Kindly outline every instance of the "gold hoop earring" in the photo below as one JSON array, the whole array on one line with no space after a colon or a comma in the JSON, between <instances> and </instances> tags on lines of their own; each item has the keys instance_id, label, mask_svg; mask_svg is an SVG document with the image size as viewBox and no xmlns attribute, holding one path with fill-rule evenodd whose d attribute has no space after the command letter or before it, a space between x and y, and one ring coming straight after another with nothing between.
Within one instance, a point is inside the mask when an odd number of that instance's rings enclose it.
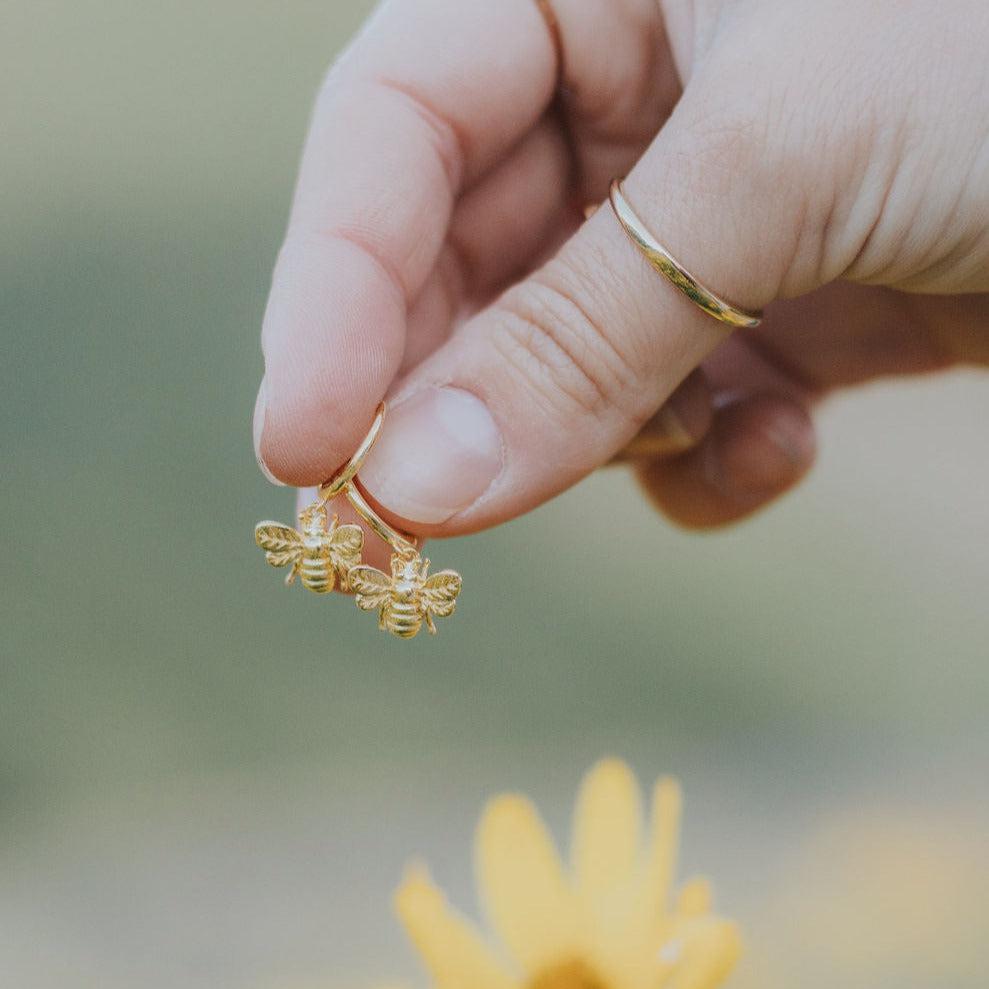
<instances>
[{"instance_id":1,"label":"gold hoop earring","mask_svg":"<svg viewBox=\"0 0 989 989\"><path fill-rule=\"evenodd\" d=\"M300 531L276 522L260 522L255 529L255 542L264 550L267 562L274 567L292 567L285 583L290 585L298 574L304 587L316 593L328 593L338 586L345 591L353 591L358 609L379 612L379 628L403 639L415 638L424 625L430 633L437 634L434 618L452 616L462 585L462 576L451 569L429 575L430 561L421 556L416 537L398 531L377 514L357 485L358 474L380 434L386 415L385 403L380 404L369 431L350 461L319 488L316 502L299 514ZM331 521L326 502L343 494L373 534L391 547L391 575L361 563L365 532L357 525L339 525L335 513Z\"/></svg>"}]
</instances>

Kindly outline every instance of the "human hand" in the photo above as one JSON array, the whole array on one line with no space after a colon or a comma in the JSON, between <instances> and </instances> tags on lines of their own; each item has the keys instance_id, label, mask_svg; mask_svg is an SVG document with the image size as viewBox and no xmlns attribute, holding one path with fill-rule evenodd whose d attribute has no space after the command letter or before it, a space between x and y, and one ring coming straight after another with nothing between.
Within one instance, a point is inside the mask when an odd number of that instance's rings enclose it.
<instances>
[{"instance_id":1,"label":"human hand","mask_svg":"<svg viewBox=\"0 0 989 989\"><path fill-rule=\"evenodd\" d=\"M265 375L254 422L259 457L276 478L300 486L321 482L352 453L386 392L392 406L384 433L360 477L388 515L422 535L451 535L498 524L538 505L611 459L644 429L651 456L636 468L656 503L687 526L716 525L746 515L797 481L813 460L812 404L825 392L875 376L931 370L959 361L989 362L989 297L989 271L989 10L982 0L956 0L936 8L915 1L783 0L553 0L562 54L562 98L554 102L561 59L535 0L394 0L385 4L329 75L320 96L264 324ZM625 190L649 228L710 286L746 310L769 307L763 327L731 336L649 268L607 208L583 224L579 205L604 200L610 178L627 174Z\"/></svg>"}]
</instances>

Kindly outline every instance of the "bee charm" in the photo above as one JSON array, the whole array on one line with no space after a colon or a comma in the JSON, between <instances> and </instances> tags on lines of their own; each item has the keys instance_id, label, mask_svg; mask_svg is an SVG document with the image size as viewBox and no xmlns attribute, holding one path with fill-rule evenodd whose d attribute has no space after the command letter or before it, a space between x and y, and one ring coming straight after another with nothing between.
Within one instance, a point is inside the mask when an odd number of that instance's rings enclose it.
<instances>
[{"instance_id":1,"label":"bee charm","mask_svg":"<svg viewBox=\"0 0 989 989\"><path fill-rule=\"evenodd\" d=\"M349 574L349 581L359 608L366 611L379 610L379 627L403 639L414 638L425 624L431 634L437 634L433 617L449 617L454 613L457 597L461 591L462 577L455 572L447 569L428 577L429 561L411 549L392 555L390 576L373 567L363 565L354 567Z\"/></svg>"},{"instance_id":2,"label":"bee charm","mask_svg":"<svg viewBox=\"0 0 989 989\"><path fill-rule=\"evenodd\" d=\"M349 590L347 573L360 562L363 545L363 530L357 525L338 525L337 515L333 515L331 520L324 505L318 503L304 510L298 517L302 532L276 522L265 521L256 525L255 536L257 545L264 550L267 562L274 567L291 567L285 585L291 585L299 574L303 586L314 593L325 594L333 591L338 581L342 589Z\"/></svg>"},{"instance_id":3,"label":"bee charm","mask_svg":"<svg viewBox=\"0 0 989 989\"><path fill-rule=\"evenodd\" d=\"M405 640L416 637L424 625L432 635L437 633L434 618L452 616L463 584L460 574L448 569L429 576L430 561L420 555L418 537L397 530L377 513L358 487L358 473L370 453L383 426L386 410L383 402L378 406L369 431L349 461L318 489L317 502L299 514L300 531L270 520L259 523L255 529L255 540L271 566L290 568L285 584L291 585L298 574L305 589L325 595L338 586L345 592L353 592L359 609L379 612L379 628ZM325 505L344 496L371 533L392 549L391 575L360 562L364 546L364 529L356 525L339 525L338 516L330 514Z\"/></svg>"}]
</instances>

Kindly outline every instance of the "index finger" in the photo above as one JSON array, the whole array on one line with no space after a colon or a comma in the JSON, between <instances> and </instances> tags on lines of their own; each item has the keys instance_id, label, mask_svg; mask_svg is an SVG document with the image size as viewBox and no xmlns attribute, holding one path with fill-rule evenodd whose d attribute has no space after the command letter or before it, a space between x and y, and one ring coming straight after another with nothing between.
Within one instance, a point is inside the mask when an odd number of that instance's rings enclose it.
<instances>
[{"instance_id":1,"label":"index finger","mask_svg":"<svg viewBox=\"0 0 989 989\"><path fill-rule=\"evenodd\" d=\"M328 76L317 103L303 159L287 235L276 266L262 336L266 372L256 414L259 459L279 479L299 487L320 482L352 452L399 369L404 348L407 312L437 261L459 192L494 165L540 119L553 97L557 70L553 36L534 0L501 0L497 3L466 3L461 0L392 0L384 5Z\"/></svg>"}]
</instances>

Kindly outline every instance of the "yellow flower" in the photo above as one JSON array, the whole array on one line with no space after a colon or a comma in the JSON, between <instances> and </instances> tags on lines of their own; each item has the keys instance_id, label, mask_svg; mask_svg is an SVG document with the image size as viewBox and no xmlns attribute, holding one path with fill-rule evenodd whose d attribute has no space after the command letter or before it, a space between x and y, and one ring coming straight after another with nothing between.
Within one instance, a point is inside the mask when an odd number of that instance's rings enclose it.
<instances>
[{"instance_id":1,"label":"yellow flower","mask_svg":"<svg viewBox=\"0 0 989 989\"><path fill-rule=\"evenodd\" d=\"M500 955L467 919L451 908L422 865L411 868L396 895L397 912L439 989L710 989L722 985L740 953L740 940L734 925L711 915L711 890L704 880L689 881L674 899L672 889L679 839L680 789L674 780L660 780L655 787L651 824L643 827L640 790L630 769L618 760L607 760L593 768L583 782L575 811L569 872L564 868L550 835L532 804L520 795L495 798L486 809L476 833L476 868L479 893L491 926L506 950Z\"/></svg>"}]
</instances>

